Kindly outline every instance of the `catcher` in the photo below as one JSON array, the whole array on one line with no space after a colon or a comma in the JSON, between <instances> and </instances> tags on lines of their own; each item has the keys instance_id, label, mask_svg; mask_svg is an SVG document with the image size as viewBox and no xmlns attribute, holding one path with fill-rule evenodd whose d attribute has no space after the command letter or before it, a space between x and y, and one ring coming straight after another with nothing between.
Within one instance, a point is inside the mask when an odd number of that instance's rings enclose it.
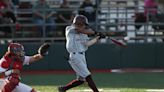
<instances>
[{"instance_id":1,"label":"catcher","mask_svg":"<svg viewBox=\"0 0 164 92\"><path fill-rule=\"evenodd\" d=\"M28 65L34 62L41 60L44 56L48 54L48 50L50 46L49 44L45 44L41 45L39 49L38 50L38 54L36 54L32 56L26 56L25 54L23 45L22 45L18 43L11 43L8 47L8 49L6 53L0 60L0 78L1 76L0 83L0 92L37 92L34 89L29 86L24 84L20 82L20 74L23 68L23 65Z\"/></svg>"}]
</instances>

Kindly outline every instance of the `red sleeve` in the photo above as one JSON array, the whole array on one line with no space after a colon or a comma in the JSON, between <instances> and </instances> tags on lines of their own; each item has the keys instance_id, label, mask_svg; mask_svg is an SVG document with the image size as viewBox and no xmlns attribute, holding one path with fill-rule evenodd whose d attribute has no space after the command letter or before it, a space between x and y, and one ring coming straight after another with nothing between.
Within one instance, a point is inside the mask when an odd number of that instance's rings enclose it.
<instances>
[{"instance_id":1,"label":"red sleeve","mask_svg":"<svg viewBox=\"0 0 164 92\"><path fill-rule=\"evenodd\" d=\"M4 61L1 63L1 67L5 69L8 69L9 67L9 66L8 62Z\"/></svg>"}]
</instances>

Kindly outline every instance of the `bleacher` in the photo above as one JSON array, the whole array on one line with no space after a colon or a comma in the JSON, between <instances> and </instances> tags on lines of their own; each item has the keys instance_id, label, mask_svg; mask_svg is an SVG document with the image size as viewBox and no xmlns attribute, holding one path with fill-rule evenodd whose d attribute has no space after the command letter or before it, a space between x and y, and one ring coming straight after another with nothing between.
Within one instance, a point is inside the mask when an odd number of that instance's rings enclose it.
<instances>
[{"instance_id":1,"label":"bleacher","mask_svg":"<svg viewBox=\"0 0 164 92\"><path fill-rule=\"evenodd\" d=\"M17 6L15 10L15 14L17 15L17 19L20 24L21 22L22 28L20 31L16 31L15 33L15 37L37 37L37 33L38 34L36 30L36 26L38 25L32 23L33 17L32 19L33 13L32 6L34 5L37 0L20 0L20 2L18 6ZM54 11L56 14L56 10L57 11L60 4L61 4L61 0L47 0L47 2L50 6L52 11ZM75 9L75 13L77 10L77 9L81 3L83 1L81 0L68 0L71 8ZM52 33L51 36L57 36L61 34L60 31L56 31L56 33ZM55 14L54 17L55 19Z\"/></svg>"},{"instance_id":2,"label":"bleacher","mask_svg":"<svg viewBox=\"0 0 164 92\"><path fill-rule=\"evenodd\" d=\"M152 27L151 23L146 24L142 24L144 25L140 30L136 30L134 26L137 25L134 21L134 17L136 12L142 12L144 11L143 4L143 0L102 0L97 11L101 11L99 12L97 12L97 26L96 30L104 32L108 32L109 34L110 35L119 39L123 39L126 36L128 36L135 39L141 39L141 38L145 40L145 36L147 36L147 38L150 34L152 38L153 36L153 39L157 36L163 37L163 32L161 32L161 30L157 32L154 32L157 30L152 29ZM16 16L17 14L18 21L22 26L21 30L14 32L14 37L12 38L28 38L32 39L37 38L42 36L37 36L38 32L36 31L36 27L37 25L32 23L32 17L33 13L32 11L32 7L35 3L38 0L20 0L20 4L16 7L15 12ZM47 1L50 6L52 11L57 11L60 4L62 0L47 0ZM68 0L71 8L74 10L75 14L77 14L77 10L79 6L82 2L84 0ZM46 39L50 38L52 41L52 37L61 37L60 35L60 31L57 30L56 33L49 34L51 35L47 37L45 37ZM95 3L96 3L95 0L91 0Z\"/></svg>"},{"instance_id":3,"label":"bleacher","mask_svg":"<svg viewBox=\"0 0 164 92\"><path fill-rule=\"evenodd\" d=\"M156 41L156 37L158 40L159 38L161 43L163 38L163 32L164 32L162 28L162 19L164 18L159 18L160 20L161 22L158 24L153 23L148 21L144 23L135 23L135 14L140 13L144 13L144 5L143 0L103 0L103 2L101 4L101 11L102 11L99 17L100 21L101 19L101 24L100 24L103 30L107 31L111 31L117 33L118 33L122 32L121 36L125 36L126 35L131 38L135 40L130 42L142 41L140 42L153 42L154 38ZM159 29L157 30L152 27L155 25L161 25ZM135 28L135 25L143 25L139 30ZM159 14L160 16L162 15L160 14ZM150 39L152 40L149 40Z\"/></svg>"}]
</instances>

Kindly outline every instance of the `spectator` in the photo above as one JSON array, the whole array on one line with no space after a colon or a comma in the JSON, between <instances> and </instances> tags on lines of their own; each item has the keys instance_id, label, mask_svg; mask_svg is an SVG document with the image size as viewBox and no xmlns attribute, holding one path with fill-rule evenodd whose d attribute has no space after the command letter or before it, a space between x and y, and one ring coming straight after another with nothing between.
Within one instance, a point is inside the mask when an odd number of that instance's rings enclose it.
<instances>
[{"instance_id":1,"label":"spectator","mask_svg":"<svg viewBox=\"0 0 164 92\"><path fill-rule=\"evenodd\" d=\"M20 1L18 0L12 0L12 3L17 6L18 6Z\"/></svg>"},{"instance_id":2,"label":"spectator","mask_svg":"<svg viewBox=\"0 0 164 92\"><path fill-rule=\"evenodd\" d=\"M2 17L4 11L8 9L8 5L6 1L7 0L0 0L0 17Z\"/></svg>"},{"instance_id":3,"label":"spectator","mask_svg":"<svg viewBox=\"0 0 164 92\"><path fill-rule=\"evenodd\" d=\"M54 13L47 9L50 9L49 5L47 4L46 0L38 0L34 6L33 7L34 13L33 17L34 23L39 24L40 28L39 26L38 30L41 31L41 34L45 32L43 31L46 31L46 33L55 31L55 19L52 17ZM43 29L44 25L44 24L48 24L50 26L46 26L46 30Z\"/></svg>"},{"instance_id":4,"label":"spectator","mask_svg":"<svg viewBox=\"0 0 164 92\"><path fill-rule=\"evenodd\" d=\"M0 30L2 34L3 33L5 37L10 37L12 32L11 25L7 25L10 24L16 23L16 19L15 14L11 11L12 7L10 1L8 0L1 0L0 3L0 24L4 24L4 26L0 26Z\"/></svg>"},{"instance_id":5,"label":"spectator","mask_svg":"<svg viewBox=\"0 0 164 92\"><path fill-rule=\"evenodd\" d=\"M134 19L135 17L135 23L139 23L136 25L135 26L135 27L138 31L142 26L141 22L142 23L146 23L146 15L145 17L144 13L135 13Z\"/></svg>"},{"instance_id":6,"label":"spectator","mask_svg":"<svg viewBox=\"0 0 164 92\"><path fill-rule=\"evenodd\" d=\"M69 25L72 21L74 16L72 10L70 10L69 4L67 0L63 0L63 1L59 8L60 9L57 13L57 21L56 19L57 23L62 23L60 24L62 25L58 26L58 30L61 30L62 31L62 35L65 36L65 27Z\"/></svg>"},{"instance_id":7,"label":"spectator","mask_svg":"<svg viewBox=\"0 0 164 92\"><path fill-rule=\"evenodd\" d=\"M144 8L144 13L136 13L135 16L135 23L147 23L145 22L150 21L154 23L157 23L158 19L157 18L157 2L156 4L155 0L144 0L144 6L145 10ZM135 25L135 28L139 30L141 28L142 24L137 24L139 25ZM155 29L158 29L158 26L155 25L151 26Z\"/></svg>"},{"instance_id":8,"label":"spectator","mask_svg":"<svg viewBox=\"0 0 164 92\"><path fill-rule=\"evenodd\" d=\"M92 3L91 0L84 0L82 4L81 6L80 4L79 10L79 14L82 15L83 15L87 17L90 24L92 24L93 27L95 25L92 23L95 23L96 17L96 8L97 6Z\"/></svg>"},{"instance_id":9,"label":"spectator","mask_svg":"<svg viewBox=\"0 0 164 92\"><path fill-rule=\"evenodd\" d=\"M144 5L145 11L144 12L146 17L147 15L148 20L152 21L156 21L158 19L156 18L157 12L157 6L158 6L157 2L154 1L156 0L144 0Z\"/></svg>"},{"instance_id":10,"label":"spectator","mask_svg":"<svg viewBox=\"0 0 164 92\"><path fill-rule=\"evenodd\" d=\"M13 1L14 0L6 0L9 8L12 9L16 8L15 7L15 5Z\"/></svg>"}]
</instances>

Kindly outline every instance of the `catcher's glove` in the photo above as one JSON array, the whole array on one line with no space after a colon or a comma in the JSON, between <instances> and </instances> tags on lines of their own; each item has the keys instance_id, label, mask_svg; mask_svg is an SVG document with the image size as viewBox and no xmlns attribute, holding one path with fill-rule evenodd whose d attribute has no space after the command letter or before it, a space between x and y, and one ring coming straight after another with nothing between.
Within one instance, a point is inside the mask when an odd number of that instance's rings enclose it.
<instances>
[{"instance_id":1,"label":"catcher's glove","mask_svg":"<svg viewBox=\"0 0 164 92\"><path fill-rule=\"evenodd\" d=\"M48 43L45 43L43 44L39 47L38 52L40 55L44 56L48 55L48 51L50 46Z\"/></svg>"}]
</instances>

